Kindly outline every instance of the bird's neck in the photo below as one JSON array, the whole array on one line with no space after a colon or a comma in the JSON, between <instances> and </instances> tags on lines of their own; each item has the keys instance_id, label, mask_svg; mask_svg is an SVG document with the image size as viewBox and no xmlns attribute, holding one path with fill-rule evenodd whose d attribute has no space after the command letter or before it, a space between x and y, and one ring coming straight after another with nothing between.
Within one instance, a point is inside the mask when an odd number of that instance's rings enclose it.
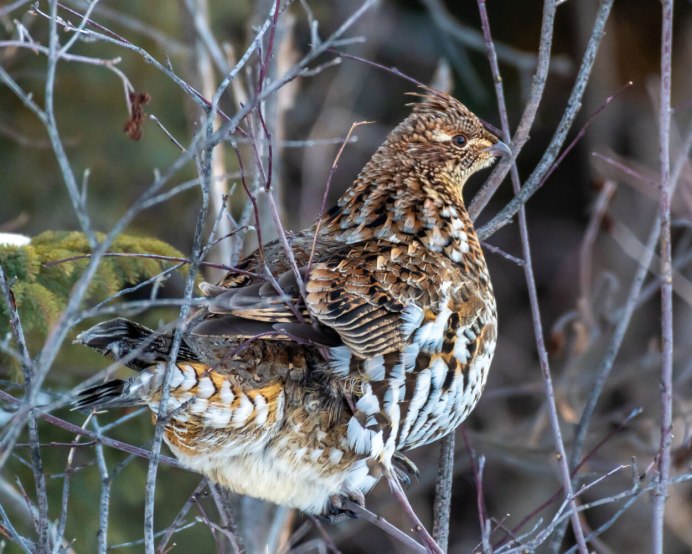
<instances>
[{"instance_id":1,"label":"bird's neck","mask_svg":"<svg viewBox=\"0 0 692 554\"><path fill-rule=\"evenodd\" d=\"M354 183L339 200L336 206L324 216L321 227L322 232L338 237L345 242L353 243L371 240L384 240L389 242L406 244L417 243L433 251L445 253L453 262L462 263L469 253L482 258L479 242L461 195L462 184L446 173L436 175L425 171L399 158L397 163L392 163L392 156L381 156L379 151L365 167Z\"/></svg>"}]
</instances>

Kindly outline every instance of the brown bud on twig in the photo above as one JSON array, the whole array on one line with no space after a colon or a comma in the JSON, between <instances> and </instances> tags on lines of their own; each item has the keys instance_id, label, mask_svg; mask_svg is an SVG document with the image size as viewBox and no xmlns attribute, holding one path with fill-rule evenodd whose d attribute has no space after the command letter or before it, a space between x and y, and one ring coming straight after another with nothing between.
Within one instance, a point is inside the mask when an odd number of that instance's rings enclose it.
<instances>
[{"instance_id":1,"label":"brown bud on twig","mask_svg":"<svg viewBox=\"0 0 692 554\"><path fill-rule=\"evenodd\" d=\"M133 140L137 141L141 139L142 133L141 127L146 117L146 113L143 108L143 106L149 103L151 99L150 95L144 91L144 93L130 92L128 96L129 100L130 116L123 129L126 134Z\"/></svg>"}]
</instances>

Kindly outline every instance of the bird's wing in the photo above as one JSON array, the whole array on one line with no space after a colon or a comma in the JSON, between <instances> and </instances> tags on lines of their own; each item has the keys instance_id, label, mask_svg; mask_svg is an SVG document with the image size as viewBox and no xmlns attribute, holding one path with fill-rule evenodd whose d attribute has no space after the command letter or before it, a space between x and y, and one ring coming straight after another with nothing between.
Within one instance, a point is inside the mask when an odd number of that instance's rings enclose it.
<instances>
[{"instance_id":1,"label":"bird's wing","mask_svg":"<svg viewBox=\"0 0 692 554\"><path fill-rule=\"evenodd\" d=\"M438 292L436 284L438 274L436 263L441 256L422 249L410 253L407 247L380 241L373 241L355 245L314 265L306 285L306 302L309 312L322 324L336 331L343 342L356 357L365 359L400 351L419 316L437 300Z\"/></svg>"},{"instance_id":2,"label":"bird's wing","mask_svg":"<svg viewBox=\"0 0 692 554\"><path fill-rule=\"evenodd\" d=\"M258 283L266 282L264 277L267 271L276 276L290 271L292 266L289 258L286 254L285 247L278 239L265 244L251 253L240 261L235 268L241 271L231 270L221 280L217 285L206 285L207 289L213 294ZM310 259L318 259L324 249L328 249L333 245L320 238L313 246L314 234L314 228L309 228L291 235L287 239L291 249L293 258L298 267L307 265Z\"/></svg>"},{"instance_id":3,"label":"bird's wing","mask_svg":"<svg viewBox=\"0 0 692 554\"><path fill-rule=\"evenodd\" d=\"M426 310L439 303L442 277L452 264L446 257L423 248L408 247L381 241L372 241L343 247L323 256L310 266L300 269L305 286L306 296L304 302L293 271L286 271L272 283L265 281L225 290L215 288L207 310L213 315L193 331L199 334L213 328L217 332L222 326L242 334L243 320L251 324L253 332L259 331L258 322L264 331L274 330L274 338L295 338L329 346L344 344L357 359L367 359L400 351L408 338L424 318Z\"/></svg>"}]
</instances>

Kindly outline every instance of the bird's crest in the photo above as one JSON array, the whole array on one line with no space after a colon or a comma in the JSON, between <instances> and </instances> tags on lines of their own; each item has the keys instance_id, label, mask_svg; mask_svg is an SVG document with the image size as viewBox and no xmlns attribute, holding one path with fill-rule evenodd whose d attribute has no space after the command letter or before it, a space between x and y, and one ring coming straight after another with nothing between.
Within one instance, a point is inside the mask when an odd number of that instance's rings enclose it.
<instances>
[{"instance_id":1,"label":"bird's crest","mask_svg":"<svg viewBox=\"0 0 692 554\"><path fill-rule=\"evenodd\" d=\"M425 113L456 112L457 115L470 116L473 114L463 104L453 97L441 91L433 89L427 89L427 92L407 92L406 95L416 97L421 101L408 103L407 106L411 106L414 113Z\"/></svg>"},{"instance_id":2,"label":"bird's crest","mask_svg":"<svg viewBox=\"0 0 692 554\"><path fill-rule=\"evenodd\" d=\"M483 128L497 136L502 136L502 132L495 126L477 116L458 100L452 96L439 90L429 87L419 87L427 92L423 92L411 91L404 94L416 97L421 101L408 103L414 113L434 115L438 115L441 113L448 114L455 118L471 118L479 121Z\"/></svg>"}]
</instances>

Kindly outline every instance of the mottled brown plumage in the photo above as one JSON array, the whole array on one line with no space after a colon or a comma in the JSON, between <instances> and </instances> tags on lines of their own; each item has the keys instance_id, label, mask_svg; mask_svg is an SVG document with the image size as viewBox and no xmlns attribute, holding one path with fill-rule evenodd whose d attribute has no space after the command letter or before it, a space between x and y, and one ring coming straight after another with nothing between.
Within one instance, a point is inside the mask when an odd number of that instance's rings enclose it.
<instances>
[{"instance_id":1,"label":"mottled brown plumage","mask_svg":"<svg viewBox=\"0 0 692 554\"><path fill-rule=\"evenodd\" d=\"M267 245L241 262L239 268L262 276L265 262L277 281L231 272L218 284L201 287L209 302L187 322L182 348L171 376L169 409L174 411L166 428L165 441L185 465L236 491L314 513L325 513L341 495L359 500L393 464L402 451L433 441L453 430L472 411L484 387L496 340L495 302L483 254L461 196L466 178L509 150L458 100L433 92L414 105L412 114L395 128L332 210L312 227L291 237L291 246L302 284L298 283L285 251L278 241ZM129 381L112 382L83 391L78 407L103 407L142 403L157 411L170 340L121 319L100 324L79 336L78 340L141 371Z\"/></svg>"}]
</instances>

